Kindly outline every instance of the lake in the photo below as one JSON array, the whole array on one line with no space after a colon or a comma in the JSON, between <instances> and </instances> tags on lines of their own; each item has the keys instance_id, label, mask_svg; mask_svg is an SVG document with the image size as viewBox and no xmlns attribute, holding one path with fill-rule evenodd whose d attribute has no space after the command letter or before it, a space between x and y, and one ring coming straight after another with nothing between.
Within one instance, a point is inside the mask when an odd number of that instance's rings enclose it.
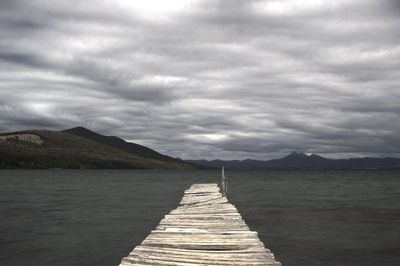
<instances>
[{"instance_id":1,"label":"lake","mask_svg":"<svg viewBox=\"0 0 400 266\"><path fill-rule=\"evenodd\" d=\"M177 206L185 190L193 183L220 182L220 170L175 171L171 170L0 170L0 265L15 266L26 265L33 266L118 265L121 259L143 240L165 215ZM251 229L259 232L260 238L284 266L340 266L348 265L355 266L400 265L400 171L251 171L225 170L228 180L228 200L236 206Z\"/></svg>"}]
</instances>

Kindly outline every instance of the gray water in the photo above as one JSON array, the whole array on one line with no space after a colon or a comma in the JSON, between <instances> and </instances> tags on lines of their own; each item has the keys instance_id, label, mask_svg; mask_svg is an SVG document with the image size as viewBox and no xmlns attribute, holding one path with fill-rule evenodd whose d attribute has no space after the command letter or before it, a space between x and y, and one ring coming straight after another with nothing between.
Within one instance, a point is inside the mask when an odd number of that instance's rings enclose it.
<instances>
[{"instance_id":1,"label":"gray water","mask_svg":"<svg viewBox=\"0 0 400 266\"><path fill-rule=\"evenodd\" d=\"M115 265L146 237L162 218L178 205L184 190L194 183L219 182L220 172L216 170L186 171L135 170L0 170L0 265L15 266L42 266L49 265L56 266L77 265L90 266ZM355 266L400 265L400 171L230 171L225 173L229 177L228 198L238 209L252 230L258 231L261 239L274 253L284 266L343 265Z\"/></svg>"}]
</instances>

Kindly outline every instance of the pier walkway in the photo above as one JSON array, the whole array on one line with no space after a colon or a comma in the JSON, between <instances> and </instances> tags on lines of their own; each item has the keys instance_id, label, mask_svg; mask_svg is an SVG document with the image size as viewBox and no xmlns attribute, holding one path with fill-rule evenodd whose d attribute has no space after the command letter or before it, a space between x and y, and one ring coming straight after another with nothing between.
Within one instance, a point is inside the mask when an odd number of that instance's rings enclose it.
<instances>
[{"instance_id":1,"label":"pier walkway","mask_svg":"<svg viewBox=\"0 0 400 266\"><path fill-rule=\"evenodd\" d=\"M257 232L250 230L235 207L226 200L228 199L220 194L218 184L195 184L186 190L179 206L163 218L152 233L126 257L122 259L120 266L139 265L258 265L281 266L281 263L276 261L273 254L263 244L258 237Z\"/></svg>"}]
</instances>

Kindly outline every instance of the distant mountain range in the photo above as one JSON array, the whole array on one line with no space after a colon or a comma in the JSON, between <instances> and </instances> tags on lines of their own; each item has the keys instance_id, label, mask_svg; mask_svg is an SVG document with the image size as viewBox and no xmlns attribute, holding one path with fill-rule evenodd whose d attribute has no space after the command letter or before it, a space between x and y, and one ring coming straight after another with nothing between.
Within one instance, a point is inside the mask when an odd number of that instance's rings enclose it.
<instances>
[{"instance_id":1,"label":"distant mountain range","mask_svg":"<svg viewBox=\"0 0 400 266\"><path fill-rule=\"evenodd\" d=\"M195 169L199 167L159 153L147 147L138 144L127 142L115 136L104 136L82 127L77 127L63 131L31 130L0 134L0 168L13 168L44 169L53 168L74 169L78 168L89 169L104 168L119 169L123 168L138 169Z\"/></svg>"},{"instance_id":2,"label":"distant mountain range","mask_svg":"<svg viewBox=\"0 0 400 266\"><path fill-rule=\"evenodd\" d=\"M280 159L275 159L267 161L246 159L247 160L232 160L228 161L220 160L186 160L186 162L196 164L200 166L206 167L219 168L223 166L226 168L237 169L400 169L400 159L394 158L373 158L367 157L361 158L339 159L328 159L316 154L309 155L299 152L294 152Z\"/></svg>"}]
</instances>

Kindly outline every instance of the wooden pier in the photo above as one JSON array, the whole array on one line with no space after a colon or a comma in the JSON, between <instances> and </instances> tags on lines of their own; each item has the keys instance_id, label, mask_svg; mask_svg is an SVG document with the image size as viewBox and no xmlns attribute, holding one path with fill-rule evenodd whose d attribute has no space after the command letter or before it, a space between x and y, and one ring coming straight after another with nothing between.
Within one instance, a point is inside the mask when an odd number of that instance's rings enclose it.
<instances>
[{"instance_id":1,"label":"wooden pier","mask_svg":"<svg viewBox=\"0 0 400 266\"><path fill-rule=\"evenodd\" d=\"M129 256L122 259L120 266L139 265L258 265L281 266L281 263L276 261L273 254L263 244L258 237L257 232L250 230L235 207L219 191L218 184L193 184L185 193L178 208L172 211L161 220L159 224L140 245L136 246Z\"/></svg>"}]
</instances>

